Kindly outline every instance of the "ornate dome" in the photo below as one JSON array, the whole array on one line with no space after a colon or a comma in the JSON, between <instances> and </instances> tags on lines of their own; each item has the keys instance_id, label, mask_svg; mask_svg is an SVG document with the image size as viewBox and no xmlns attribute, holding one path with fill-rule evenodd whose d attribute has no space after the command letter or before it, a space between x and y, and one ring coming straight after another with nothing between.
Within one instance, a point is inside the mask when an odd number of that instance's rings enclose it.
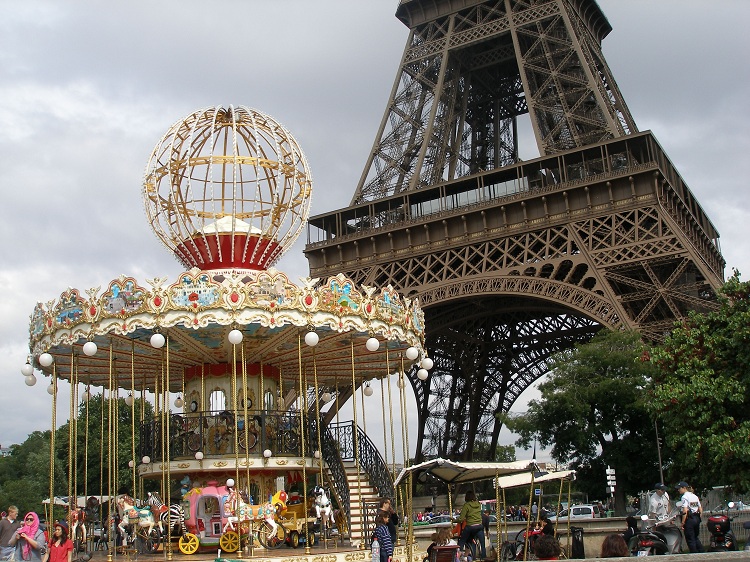
<instances>
[{"instance_id":1,"label":"ornate dome","mask_svg":"<svg viewBox=\"0 0 750 562\"><path fill-rule=\"evenodd\" d=\"M155 233L186 268L197 267L204 270L227 269L266 269L275 263L297 238L309 214L312 179L305 156L293 136L280 124L268 115L244 106L226 108L219 106L196 111L171 127L154 148L145 171L143 197L146 214Z\"/></svg>"}]
</instances>

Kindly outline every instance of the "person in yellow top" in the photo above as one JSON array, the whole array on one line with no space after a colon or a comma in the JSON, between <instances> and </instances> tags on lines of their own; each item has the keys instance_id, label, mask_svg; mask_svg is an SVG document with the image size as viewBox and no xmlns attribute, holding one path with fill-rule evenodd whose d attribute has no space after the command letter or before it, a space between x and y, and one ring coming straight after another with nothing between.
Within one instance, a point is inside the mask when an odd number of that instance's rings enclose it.
<instances>
[{"instance_id":1,"label":"person in yellow top","mask_svg":"<svg viewBox=\"0 0 750 562\"><path fill-rule=\"evenodd\" d=\"M465 502L462 508L459 518L459 523L465 523L458 542L459 550L463 551L467 543L476 538L479 544L480 550L480 559L484 559L486 555L484 529L482 524L481 505L477 500L474 492L470 490L465 494Z\"/></svg>"}]
</instances>

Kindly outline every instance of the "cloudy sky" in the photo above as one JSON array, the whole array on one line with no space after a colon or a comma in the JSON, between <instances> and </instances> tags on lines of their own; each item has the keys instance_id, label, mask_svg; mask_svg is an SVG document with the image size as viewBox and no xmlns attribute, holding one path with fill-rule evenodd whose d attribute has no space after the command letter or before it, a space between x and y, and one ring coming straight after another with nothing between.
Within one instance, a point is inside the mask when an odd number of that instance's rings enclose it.
<instances>
[{"instance_id":1,"label":"cloudy sky","mask_svg":"<svg viewBox=\"0 0 750 562\"><path fill-rule=\"evenodd\" d=\"M274 116L294 134L306 153L314 176L313 215L346 205L351 198L384 110L409 30L395 19L396 0L180 0L105 2L66 0L0 0L0 185L3 209L0 284L4 296L0 303L0 375L4 378L0 401L0 445L22 442L30 431L50 428L50 400L45 379L29 389L19 371L27 356L28 318L35 304L57 298L68 286L84 290L105 285L122 273L141 279L167 275L173 280L182 268L159 244L146 223L140 195L142 174L151 150L170 125L196 109L216 105L247 105ZM750 1L714 0L709 8L697 0L599 0L614 30L604 42L604 52L640 130L652 130L718 229L729 274L733 267L750 274L750 210L743 173L750 149L747 101L750 97L750 74L748 69ZM294 279L308 272L301 239L278 265ZM67 419L67 396L61 391L58 421ZM523 158L538 156L533 148Z\"/></svg>"}]
</instances>

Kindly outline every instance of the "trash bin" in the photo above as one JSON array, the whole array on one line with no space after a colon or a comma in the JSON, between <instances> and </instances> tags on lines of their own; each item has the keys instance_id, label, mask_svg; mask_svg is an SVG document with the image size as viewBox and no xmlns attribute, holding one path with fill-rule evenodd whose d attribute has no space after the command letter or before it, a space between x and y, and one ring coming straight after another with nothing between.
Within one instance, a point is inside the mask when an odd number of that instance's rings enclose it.
<instances>
[{"instance_id":1,"label":"trash bin","mask_svg":"<svg viewBox=\"0 0 750 562\"><path fill-rule=\"evenodd\" d=\"M584 543L583 539L584 529L581 527L570 527L571 537L571 548L570 559L585 559Z\"/></svg>"}]
</instances>

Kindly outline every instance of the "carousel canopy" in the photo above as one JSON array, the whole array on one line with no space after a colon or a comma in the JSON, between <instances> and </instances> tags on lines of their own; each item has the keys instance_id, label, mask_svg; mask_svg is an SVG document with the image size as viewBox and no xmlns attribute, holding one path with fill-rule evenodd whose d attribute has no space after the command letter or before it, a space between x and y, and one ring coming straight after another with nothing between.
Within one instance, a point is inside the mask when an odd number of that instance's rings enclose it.
<instances>
[{"instance_id":1,"label":"carousel canopy","mask_svg":"<svg viewBox=\"0 0 750 562\"><path fill-rule=\"evenodd\" d=\"M404 299L391 288L358 287L342 274L324 281L304 278L302 287L291 283L285 274L276 270L208 272L195 269L181 274L175 282L167 285L166 278L147 280L146 287L133 278L123 276L111 282L103 292L91 288L86 299L78 289L66 289L57 301L36 305L30 320L30 345L35 367L49 373L54 368L57 377L70 380L72 373L81 384L106 385L112 376L120 388L153 390L154 376L166 367L167 352L172 392L180 391L183 377L227 374L235 361L260 362L290 378L300 371L300 359L307 364L312 362L313 349L304 344L305 333L313 330L320 338L314 349L316 370L323 385L352 379L352 358L358 379L380 378L412 366L401 362L401 352L412 346L418 351L417 361L423 357L424 315L416 299ZM150 340L157 332L168 339L167 345L155 349ZM234 329L242 333L242 343L234 348L227 335ZM44 353L54 356L54 365L43 365L38 358ZM380 343L374 352L365 345L373 336ZM88 341L96 344L92 356L84 346Z\"/></svg>"},{"instance_id":2,"label":"carousel canopy","mask_svg":"<svg viewBox=\"0 0 750 562\"><path fill-rule=\"evenodd\" d=\"M410 474L418 475L427 474L449 484L464 483L496 478L498 476L522 473L529 473L537 468L534 460L518 461L506 463L456 462L440 458L438 458L403 469L394 482L394 486L398 485L404 478Z\"/></svg>"}]
</instances>

